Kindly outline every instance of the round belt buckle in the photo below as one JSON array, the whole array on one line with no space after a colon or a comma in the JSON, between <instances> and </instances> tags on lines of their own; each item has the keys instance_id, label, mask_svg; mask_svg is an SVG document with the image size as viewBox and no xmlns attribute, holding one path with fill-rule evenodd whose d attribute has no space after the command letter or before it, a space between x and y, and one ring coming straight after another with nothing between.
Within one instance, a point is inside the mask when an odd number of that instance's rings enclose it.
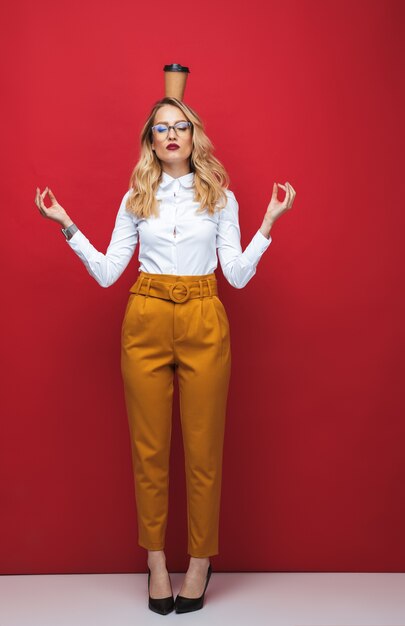
<instances>
[{"instance_id":1,"label":"round belt buckle","mask_svg":"<svg viewBox=\"0 0 405 626\"><path fill-rule=\"evenodd\" d=\"M171 285L169 289L169 293L170 297L174 302L178 303L182 303L189 299L190 294L190 290L189 286L185 283L181 281L177 281L177 282ZM184 296L180 296L180 298L174 295L174 289L179 285L183 286L186 290L186 294Z\"/></svg>"}]
</instances>

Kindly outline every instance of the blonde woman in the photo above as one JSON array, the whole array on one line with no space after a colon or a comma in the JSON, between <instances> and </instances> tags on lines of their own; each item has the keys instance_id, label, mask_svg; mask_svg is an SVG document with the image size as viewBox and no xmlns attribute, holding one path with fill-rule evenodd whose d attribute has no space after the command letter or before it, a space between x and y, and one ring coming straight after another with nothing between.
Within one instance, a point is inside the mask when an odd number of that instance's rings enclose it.
<instances>
[{"instance_id":1,"label":"blonde woman","mask_svg":"<svg viewBox=\"0 0 405 626\"><path fill-rule=\"evenodd\" d=\"M242 289L254 275L260 258L272 241L270 231L275 221L292 206L296 193L289 183L273 185L272 196L261 225L246 248L242 252L237 199L229 188L229 178L223 166L213 155L213 146L205 133L202 120L193 108L176 98L166 97L155 103L141 132L140 158L131 175L129 189L122 198L109 246L105 254L97 250L74 223L48 187L42 192L37 188L35 202L43 216L59 223L69 245L82 261L90 275L103 287L109 287L121 276L131 259L139 240L139 276L131 287L121 330L121 367L131 442L138 527L138 543L147 550L149 609L162 614L193 611L202 608L206 589L212 571L210 557L219 553L218 537L222 468L222 457L227 398L231 367L230 329L227 314L218 293L215 271L219 259L225 279L236 289ZM189 566L175 602L164 552L168 510L169 461L172 420L173 378L176 373L178 377L187 492ZM285 191L284 202L277 199L278 186ZM48 209L44 202L47 193L52 204Z\"/></svg>"}]
</instances>

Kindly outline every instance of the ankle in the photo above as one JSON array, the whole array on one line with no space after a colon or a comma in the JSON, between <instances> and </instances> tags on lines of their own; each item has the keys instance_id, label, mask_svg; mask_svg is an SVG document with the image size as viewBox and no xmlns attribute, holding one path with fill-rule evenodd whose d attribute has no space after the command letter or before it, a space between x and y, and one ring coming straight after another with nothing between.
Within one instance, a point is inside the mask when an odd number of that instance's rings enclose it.
<instances>
[{"instance_id":1,"label":"ankle","mask_svg":"<svg viewBox=\"0 0 405 626\"><path fill-rule=\"evenodd\" d=\"M208 557L194 557L190 556L189 567L190 568L196 568L200 567L202 568L210 565L210 558Z\"/></svg>"},{"instance_id":2,"label":"ankle","mask_svg":"<svg viewBox=\"0 0 405 626\"><path fill-rule=\"evenodd\" d=\"M163 550L148 550L147 559L147 564L150 569L157 567L157 568L164 567L166 568L166 559L165 554Z\"/></svg>"}]
</instances>

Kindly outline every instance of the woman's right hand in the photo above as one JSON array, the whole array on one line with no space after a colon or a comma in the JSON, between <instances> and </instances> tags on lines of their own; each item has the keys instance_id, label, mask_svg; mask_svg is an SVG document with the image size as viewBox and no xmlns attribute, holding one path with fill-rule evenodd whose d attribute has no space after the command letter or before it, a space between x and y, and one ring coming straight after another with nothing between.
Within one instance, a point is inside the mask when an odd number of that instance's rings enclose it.
<instances>
[{"instance_id":1,"label":"woman's right hand","mask_svg":"<svg viewBox=\"0 0 405 626\"><path fill-rule=\"evenodd\" d=\"M64 208L57 202L56 198L50 189L47 186L41 195L39 188L37 187L36 191L35 202L40 212L44 217L48 218L57 222L64 228L66 228L74 223L69 217L66 212ZM47 193L48 193L50 199L52 204L49 208L45 206L44 199Z\"/></svg>"}]
</instances>

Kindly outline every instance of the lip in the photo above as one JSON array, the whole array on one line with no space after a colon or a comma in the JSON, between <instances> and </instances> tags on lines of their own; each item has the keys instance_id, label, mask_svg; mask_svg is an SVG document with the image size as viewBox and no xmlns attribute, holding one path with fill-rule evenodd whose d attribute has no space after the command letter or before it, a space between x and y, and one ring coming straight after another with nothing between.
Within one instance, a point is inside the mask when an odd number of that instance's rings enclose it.
<instances>
[{"instance_id":1,"label":"lip","mask_svg":"<svg viewBox=\"0 0 405 626\"><path fill-rule=\"evenodd\" d=\"M171 150L175 150L180 148L181 147L177 144L172 144L174 143L170 144L166 147L166 149Z\"/></svg>"}]
</instances>

